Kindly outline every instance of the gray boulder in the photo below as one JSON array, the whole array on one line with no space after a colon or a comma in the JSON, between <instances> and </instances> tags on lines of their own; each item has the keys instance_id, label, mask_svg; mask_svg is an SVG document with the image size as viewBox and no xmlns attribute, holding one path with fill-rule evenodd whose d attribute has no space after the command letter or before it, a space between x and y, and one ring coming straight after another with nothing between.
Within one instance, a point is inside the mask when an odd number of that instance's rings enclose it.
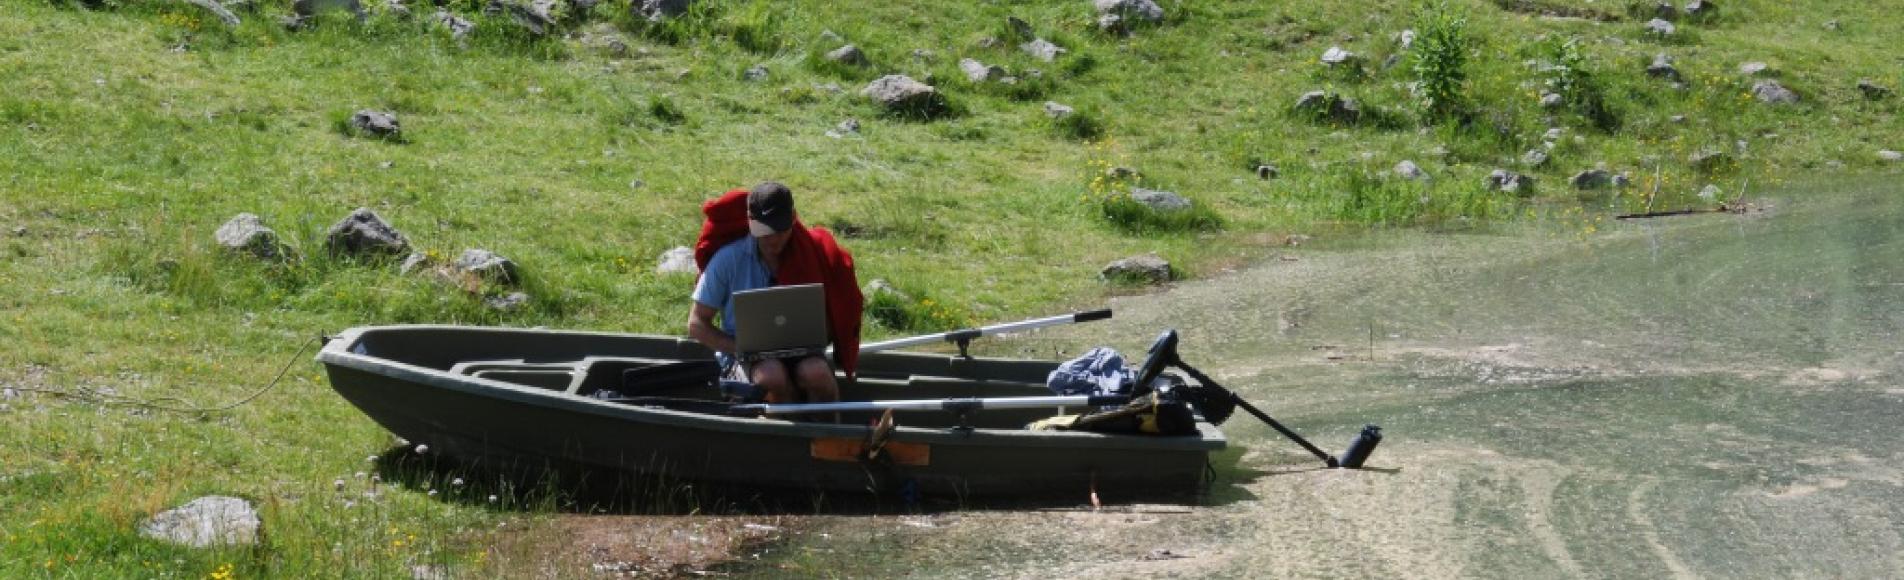
<instances>
[{"instance_id":1,"label":"gray boulder","mask_svg":"<svg viewBox=\"0 0 1904 580\"><path fill-rule=\"evenodd\" d=\"M407 238L368 208L359 208L328 230L326 240L327 249L334 254L363 255L381 254L394 255L402 253L410 247Z\"/></svg>"},{"instance_id":2,"label":"gray boulder","mask_svg":"<svg viewBox=\"0 0 1904 580\"><path fill-rule=\"evenodd\" d=\"M460 41L464 39L475 30L476 24L472 21L465 19L446 10L439 9L433 17L436 24L446 29L450 32L452 39Z\"/></svg>"},{"instance_id":3,"label":"gray boulder","mask_svg":"<svg viewBox=\"0 0 1904 580\"><path fill-rule=\"evenodd\" d=\"M276 259L290 256L288 250L280 241L275 231L265 226L259 217L250 213L240 213L229 220L216 230L215 237L220 246L232 252L245 254L264 259Z\"/></svg>"},{"instance_id":4,"label":"gray boulder","mask_svg":"<svg viewBox=\"0 0 1904 580\"><path fill-rule=\"evenodd\" d=\"M1533 177L1502 169L1498 169L1491 172L1485 180L1484 187L1488 190L1520 195L1532 194L1534 181Z\"/></svg>"},{"instance_id":5,"label":"gray boulder","mask_svg":"<svg viewBox=\"0 0 1904 580\"><path fill-rule=\"evenodd\" d=\"M370 110L357 110L350 119L350 126L357 134L384 139L396 139L401 138L401 126L394 113Z\"/></svg>"},{"instance_id":6,"label":"gray boulder","mask_svg":"<svg viewBox=\"0 0 1904 580\"><path fill-rule=\"evenodd\" d=\"M1877 153L1877 157L1880 161L1889 162L1897 162L1904 161L1904 152L1892 150L1881 150Z\"/></svg>"},{"instance_id":7,"label":"gray boulder","mask_svg":"<svg viewBox=\"0 0 1904 580\"><path fill-rule=\"evenodd\" d=\"M1540 104L1543 109L1559 109L1565 105L1565 100L1563 96L1559 94L1550 92L1540 94Z\"/></svg>"},{"instance_id":8,"label":"gray boulder","mask_svg":"<svg viewBox=\"0 0 1904 580\"><path fill-rule=\"evenodd\" d=\"M1255 172L1259 179L1266 180L1277 179L1280 175L1280 170L1276 165L1270 164L1260 164L1255 167Z\"/></svg>"},{"instance_id":9,"label":"gray boulder","mask_svg":"<svg viewBox=\"0 0 1904 580\"><path fill-rule=\"evenodd\" d=\"M652 21L659 21L685 14L692 5L693 0L633 0L630 4L630 10L635 16Z\"/></svg>"},{"instance_id":10,"label":"gray boulder","mask_svg":"<svg viewBox=\"0 0 1904 580\"><path fill-rule=\"evenodd\" d=\"M1682 76L1674 65L1674 60L1669 54L1661 53L1656 56L1646 69L1646 74L1651 77L1678 82L1682 80Z\"/></svg>"},{"instance_id":11,"label":"gray boulder","mask_svg":"<svg viewBox=\"0 0 1904 580\"><path fill-rule=\"evenodd\" d=\"M207 496L193 500L182 506L156 514L139 527L142 536L181 545L197 548L256 544L260 537L261 519L250 503L242 499L224 496Z\"/></svg>"},{"instance_id":12,"label":"gray boulder","mask_svg":"<svg viewBox=\"0 0 1904 580\"><path fill-rule=\"evenodd\" d=\"M1399 162L1394 166L1393 171L1395 174L1403 179L1411 181L1427 181L1431 179L1430 175L1419 167L1417 164L1410 160L1404 160Z\"/></svg>"},{"instance_id":13,"label":"gray boulder","mask_svg":"<svg viewBox=\"0 0 1904 580\"><path fill-rule=\"evenodd\" d=\"M1603 189L1611 185L1613 181L1613 174L1603 169L1590 169L1577 174L1569 181L1576 190L1590 190Z\"/></svg>"},{"instance_id":14,"label":"gray boulder","mask_svg":"<svg viewBox=\"0 0 1904 580\"><path fill-rule=\"evenodd\" d=\"M1857 88L1867 100L1881 100L1888 99L1892 94L1891 90L1875 83L1868 79L1860 79L1857 84Z\"/></svg>"},{"instance_id":15,"label":"gray boulder","mask_svg":"<svg viewBox=\"0 0 1904 580\"><path fill-rule=\"evenodd\" d=\"M1100 15L1115 14L1128 19L1141 19L1152 23L1161 22L1165 16L1163 10L1154 0L1094 0L1094 7Z\"/></svg>"},{"instance_id":16,"label":"gray boulder","mask_svg":"<svg viewBox=\"0 0 1904 580\"><path fill-rule=\"evenodd\" d=\"M1075 111L1073 107L1061 104L1054 101L1048 101L1043 104L1044 111L1048 117L1055 119L1060 119L1072 115Z\"/></svg>"},{"instance_id":17,"label":"gray boulder","mask_svg":"<svg viewBox=\"0 0 1904 580\"><path fill-rule=\"evenodd\" d=\"M451 265L457 271L501 284L514 284L519 280L516 263L491 251L483 249L467 249Z\"/></svg>"},{"instance_id":18,"label":"gray boulder","mask_svg":"<svg viewBox=\"0 0 1904 580\"><path fill-rule=\"evenodd\" d=\"M1053 62L1060 56L1066 54L1068 50L1058 46L1045 39L1037 38L1020 46L1021 50L1044 62Z\"/></svg>"},{"instance_id":19,"label":"gray boulder","mask_svg":"<svg viewBox=\"0 0 1904 580\"><path fill-rule=\"evenodd\" d=\"M1333 67L1337 66L1356 67L1360 65L1361 61L1361 57L1338 46L1332 46L1320 56L1320 61L1325 65Z\"/></svg>"},{"instance_id":20,"label":"gray boulder","mask_svg":"<svg viewBox=\"0 0 1904 580\"><path fill-rule=\"evenodd\" d=\"M698 268L694 260L693 250L685 246L678 246L662 253L659 257L658 264L655 269L655 274L698 274Z\"/></svg>"},{"instance_id":21,"label":"gray boulder","mask_svg":"<svg viewBox=\"0 0 1904 580\"><path fill-rule=\"evenodd\" d=\"M186 4L194 6L218 19L227 27L234 28L241 24L240 18L217 0L184 0Z\"/></svg>"},{"instance_id":22,"label":"gray boulder","mask_svg":"<svg viewBox=\"0 0 1904 580\"><path fill-rule=\"evenodd\" d=\"M557 27L556 7L555 0L490 0L487 12L507 14L511 21L524 30L536 36L546 36Z\"/></svg>"},{"instance_id":23,"label":"gray boulder","mask_svg":"<svg viewBox=\"0 0 1904 580\"><path fill-rule=\"evenodd\" d=\"M1109 263L1100 272L1101 278L1110 281L1157 283L1167 282L1173 278L1173 272L1170 263L1158 256L1152 254L1126 258Z\"/></svg>"},{"instance_id":24,"label":"gray boulder","mask_svg":"<svg viewBox=\"0 0 1904 580\"><path fill-rule=\"evenodd\" d=\"M1359 103L1351 98L1345 98L1323 91L1311 91L1300 96L1293 108L1296 112L1316 119L1345 124L1354 124L1360 121L1361 113Z\"/></svg>"},{"instance_id":25,"label":"gray boulder","mask_svg":"<svg viewBox=\"0 0 1904 580\"><path fill-rule=\"evenodd\" d=\"M935 88L903 75L887 75L871 82L862 90L862 94L890 111L916 113L930 115L943 110L945 106L944 99Z\"/></svg>"},{"instance_id":26,"label":"gray boulder","mask_svg":"<svg viewBox=\"0 0 1904 580\"><path fill-rule=\"evenodd\" d=\"M1761 80L1753 84L1751 92L1761 103L1779 105L1800 103L1800 97L1795 93L1774 80Z\"/></svg>"},{"instance_id":27,"label":"gray boulder","mask_svg":"<svg viewBox=\"0 0 1904 580\"><path fill-rule=\"evenodd\" d=\"M870 62L861 50L856 45L848 44L827 53L824 57L829 61L852 66L868 66Z\"/></svg>"},{"instance_id":28,"label":"gray boulder","mask_svg":"<svg viewBox=\"0 0 1904 580\"><path fill-rule=\"evenodd\" d=\"M959 65L961 70L971 82L980 83L1002 79L1007 76L1007 72L1001 67L994 65L987 65L975 59L967 58L960 60Z\"/></svg>"},{"instance_id":29,"label":"gray boulder","mask_svg":"<svg viewBox=\"0 0 1904 580\"><path fill-rule=\"evenodd\" d=\"M1131 199L1159 212L1171 212L1187 210L1194 206L1191 201L1174 192L1146 189L1133 187L1130 193Z\"/></svg>"},{"instance_id":30,"label":"gray boulder","mask_svg":"<svg viewBox=\"0 0 1904 580\"><path fill-rule=\"evenodd\" d=\"M1396 36L1396 42L1401 49L1406 50L1411 48L1417 37L1417 33L1412 29L1405 29Z\"/></svg>"},{"instance_id":31,"label":"gray boulder","mask_svg":"<svg viewBox=\"0 0 1904 580\"><path fill-rule=\"evenodd\" d=\"M1676 27L1673 23L1663 19L1656 18L1649 21L1645 24L1645 29L1647 34L1658 37L1671 37L1676 34Z\"/></svg>"}]
</instances>

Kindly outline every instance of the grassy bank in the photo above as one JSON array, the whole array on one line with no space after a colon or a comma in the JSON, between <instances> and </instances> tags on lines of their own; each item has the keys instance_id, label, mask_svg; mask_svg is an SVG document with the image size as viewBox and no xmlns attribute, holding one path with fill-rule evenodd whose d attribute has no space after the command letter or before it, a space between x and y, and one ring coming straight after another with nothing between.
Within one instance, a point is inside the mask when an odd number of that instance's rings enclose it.
<instances>
[{"instance_id":1,"label":"grassy bank","mask_svg":"<svg viewBox=\"0 0 1904 580\"><path fill-rule=\"evenodd\" d=\"M643 25L612 0L562 34L540 39L453 1L479 28L463 40L432 24L423 6L407 21L375 5L364 23L333 15L291 32L276 3L245 12L234 29L186 3L117 1L97 10L72 2L0 0L0 278L0 382L9 387L101 391L144 399L177 396L202 406L236 400L264 382L307 338L353 325L416 322L535 325L679 334L692 277L653 273L657 254L693 240L701 201L729 188L777 178L796 190L804 219L841 230L865 280L884 277L906 293L907 328L872 327L882 335L1044 314L1129 290L1098 281L1098 269L1112 259L1156 251L1192 279L1263 256L1289 234L1333 235L1369 226L1473 227L1530 213L1569 215L1577 208L1666 209L1709 203L1695 193L1716 184L1725 200L1798 171L1883 169L1876 150L1904 148L1893 99L1870 101L1854 86L1859 78L1904 90L1892 40L1904 32L1904 19L1873 3L1732 1L1710 20L1681 20L1674 38L1655 38L1618 2L1455 2L1443 14L1464 21L1459 79L1436 67L1459 107L1429 107L1409 88L1423 69L1397 38L1424 21L1416 3L1164 2L1167 19L1123 37L1096 32L1090 2L958 3L723 2L668 25ZM0 405L0 576L203 576L229 564L238 576L393 575L430 563L480 576L538 557L510 532L537 519L477 498L445 503L417 488L372 487L373 456L392 446L388 436L329 391L312 365L303 364L258 403L200 417L25 393ZM452 257L469 247L489 248L521 264L528 306L500 313L482 299L516 288L455 289L387 262L331 258L321 250L325 228L358 206L376 209L425 252ZM268 541L255 549L197 552L139 539L135 525L155 511L210 493L246 496L262 505ZM952 113L928 121L885 114L857 91L885 72L928 79L946 94ZM304 257L281 265L232 258L215 247L211 232L237 212L257 213ZM1365 115L1356 123L1333 122L1290 110L1300 95L1318 89L1360 100ZM402 140L365 139L340 128L357 109L393 110L404 124ZM1157 215L1124 197L1134 185L1178 192L1197 204L1192 215ZM1046 64L1017 49L1005 17L1017 16L1069 52ZM1633 174L1634 187L1576 192L1566 179L1596 165ZM1486 192L1482 178L1499 167L1538 177L1531 194ZM968 82L957 64L966 57L1005 67L1017 84ZM1759 79L1774 78L1803 97L1798 105L1764 106L1750 95ZM1683 90L1643 71L1660 52L1675 56ZM865 50L870 67L831 64L823 54L849 42ZM1363 56L1359 73L1317 59L1333 45ZM1501 8L1532 4L1600 18L1553 19ZM1432 180L1403 181L1390 170L1402 159L1416 162ZM1539 98L1563 83L1569 104L1545 110ZM1079 111L1065 122L1046 117L1047 99ZM1745 61L1767 62L1770 78L1738 73ZM826 135L848 118L860 121L858 134ZM1547 151L1546 166L1522 166L1529 149ZM1716 150L1726 157L1696 167L1692 155ZM621 37L626 52L600 48L607 35Z\"/></svg>"}]
</instances>

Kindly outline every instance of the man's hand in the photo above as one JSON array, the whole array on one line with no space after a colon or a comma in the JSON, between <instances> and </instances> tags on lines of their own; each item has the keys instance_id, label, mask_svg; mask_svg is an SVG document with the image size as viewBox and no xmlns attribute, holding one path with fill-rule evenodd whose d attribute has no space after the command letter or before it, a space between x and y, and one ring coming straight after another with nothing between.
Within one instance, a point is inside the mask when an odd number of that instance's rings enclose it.
<instances>
[{"instance_id":1,"label":"man's hand","mask_svg":"<svg viewBox=\"0 0 1904 580\"><path fill-rule=\"evenodd\" d=\"M688 320L688 335L697 342L713 350L734 355L736 347L735 338L723 331L713 323L713 318L719 310L694 301Z\"/></svg>"}]
</instances>

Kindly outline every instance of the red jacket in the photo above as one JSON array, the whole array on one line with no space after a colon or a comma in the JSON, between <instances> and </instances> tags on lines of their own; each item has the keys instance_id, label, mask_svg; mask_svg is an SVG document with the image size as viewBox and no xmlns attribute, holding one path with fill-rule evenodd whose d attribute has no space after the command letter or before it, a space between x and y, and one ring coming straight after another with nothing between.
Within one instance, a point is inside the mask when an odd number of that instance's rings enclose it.
<instances>
[{"instance_id":1,"label":"red jacket","mask_svg":"<svg viewBox=\"0 0 1904 580\"><path fill-rule=\"evenodd\" d=\"M851 255L837 244L829 230L821 227L808 228L796 218L789 241L774 279L777 285L823 283L826 298L828 326L834 348L834 363L849 376L856 375L864 298L857 282ZM748 189L736 189L703 204L703 212L706 217L694 250L697 268L703 271L719 249L728 243L749 235L747 205Z\"/></svg>"}]
</instances>

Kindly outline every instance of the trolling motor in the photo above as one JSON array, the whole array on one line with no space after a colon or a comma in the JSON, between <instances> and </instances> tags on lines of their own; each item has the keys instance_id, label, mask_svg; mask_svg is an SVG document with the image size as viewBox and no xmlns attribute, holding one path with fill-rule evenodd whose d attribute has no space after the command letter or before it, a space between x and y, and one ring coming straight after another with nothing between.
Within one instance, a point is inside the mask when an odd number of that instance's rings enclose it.
<instances>
[{"instance_id":1,"label":"trolling motor","mask_svg":"<svg viewBox=\"0 0 1904 580\"><path fill-rule=\"evenodd\" d=\"M1164 332L1149 348L1148 357L1136 376L1135 388L1137 396L1144 394L1167 367L1175 367L1190 375L1200 386L1192 388L1172 388L1159 394L1177 398L1197 409L1211 423L1220 425L1231 416L1236 408L1240 407L1313 454L1331 468L1360 468L1382 439L1379 426L1366 425L1339 458L1328 454L1203 373L1185 363L1180 357L1177 350L1180 335L1173 329Z\"/></svg>"}]
</instances>

